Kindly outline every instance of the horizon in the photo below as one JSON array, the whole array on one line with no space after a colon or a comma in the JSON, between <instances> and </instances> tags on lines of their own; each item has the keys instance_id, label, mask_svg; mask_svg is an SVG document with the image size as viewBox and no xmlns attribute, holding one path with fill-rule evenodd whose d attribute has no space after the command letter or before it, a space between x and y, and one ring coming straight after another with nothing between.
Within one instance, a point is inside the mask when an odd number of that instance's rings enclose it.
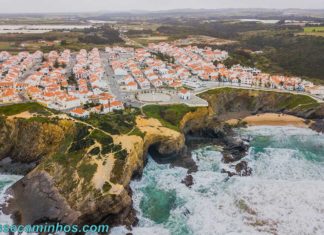
<instances>
[{"instance_id":1,"label":"horizon","mask_svg":"<svg viewBox=\"0 0 324 235\"><path fill-rule=\"evenodd\" d=\"M48 15L62 14L60 15L79 14L93 14L98 13L102 14L103 13L105 14L110 13L114 14L119 13L140 14L151 13L174 12L183 12L198 11L196 12L203 11L207 11L230 10L235 10L240 11L245 10L256 11L258 10L263 11L267 10L272 11L282 11L293 10L316 11L324 11L324 7L322 8L260 8L262 7L254 8L247 7L245 8L236 8L232 7L234 8L174 8L159 10L132 9L128 10L107 10L79 11L51 11L45 12L47 11L37 12L38 11L32 12L33 11L27 12L2 12L0 9L0 15L32 15L36 14L43 15L50 14Z\"/></svg>"},{"instance_id":2,"label":"horizon","mask_svg":"<svg viewBox=\"0 0 324 235\"><path fill-rule=\"evenodd\" d=\"M245 0L238 2L235 0L201 0L199 3L194 0L181 1L175 1L169 0L161 1L139 0L135 2L131 0L117 1L107 0L109 1L97 0L58 0L54 1L46 0L31 0L27 1L21 0L0 0L1 7L0 12L2 14L36 14L59 13L92 13L109 12L114 13L123 12L128 12L132 13L137 12L153 12L166 11L189 10L203 10L242 9L284 10L294 9L303 10L324 10L324 0L311 0L307 2L300 0L295 1L289 0L284 1L276 0L268 0L264 1L254 0Z\"/></svg>"}]
</instances>

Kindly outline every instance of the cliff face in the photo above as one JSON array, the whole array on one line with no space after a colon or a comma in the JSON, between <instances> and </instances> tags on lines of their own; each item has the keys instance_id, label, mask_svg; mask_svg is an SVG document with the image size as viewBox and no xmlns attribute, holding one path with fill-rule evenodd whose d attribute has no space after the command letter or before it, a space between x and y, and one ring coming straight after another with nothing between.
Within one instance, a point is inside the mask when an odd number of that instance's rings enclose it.
<instances>
[{"instance_id":1,"label":"cliff face","mask_svg":"<svg viewBox=\"0 0 324 235\"><path fill-rule=\"evenodd\" d=\"M122 135L114 136L81 123L63 120L56 123L41 123L29 120L4 120L1 127L1 156L5 157L10 156L16 161L23 162L40 161L39 165L22 179L12 186L8 191L12 196L4 210L7 214L13 215L17 223L28 224L51 222L58 222L72 224L106 223L112 226L121 224L130 225L136 222L135 214L132 208L131 190L129 188L129 184L133 176L141 174L143 169L147 150L151 145L157 145L161 154L179 153L184 146L184 135L164 127L157 120L147 120L143 118L137 118L137 128L145 134L143 138L135 135Z\"/></svg>"},{"instance_id":2,"label":"cliff face","mask_svg":"<svg viewBox=\"0 0 324 235\"><path fill-rule=\"evenodd\" d=\"M209 91L200 95L200 97L208 101L209 105L209 113L208 111L209 118L213 118L219 122L222 122L231 119L241 119L251 115L263 113L283 113L296 116L313 121L312 128L318 131L324 132L324 124L323 120L324 114L324 103L318 103L310 97L303 95L295 95L287 93L269 92L252 90L224 88Z\"/></svg>"},{"instance_id":3,"label":"cliff face","mask_svg":"<svg viewBox=\"0 0 324 235\"><path fill-rule=\"evenodd\" d=\"M287 93L270 92L244 89L238 89L224 88L209 91L200 95L200 97L208 101L210 113L211 112L216 115L219 120L226 120L234 118L242 118L252 114L271 112L277 113L280 112L289 114L309 119L318 119L323 118L324 112L324 105L318 103L310 97L303 95L295 95Z\"/></svg>"},{"instance_id":4,"label":"cliff face","mask_svg":"<svg viewBox=\"0 0 324 235\"><path fill-rule=\"evenodd\" d=\"M209 108L199 108L195 111L189 112L184 116L179 124L180 132L164 127L159 120L137 116L135 128L129 133L124 135L112 135L102 130L80 121L59 120L44 121L37 119L0 119L0 159L10 156L16 162L38 162L38 166L10 188L9 193L13 196L8 202L8 206L4 208L5 212L14 216L18 223L27 224L50 222L58 222L70 224L95 224L106 223L111 226L123 224L132 225L137 221L132 206L132 199L129 184L134 176L141 175L145 162L145 156L150 146L162 155L180 154L185 146L185 135L197 137L208 137L221 140L224 145L232 144L228 150L228 160L233 161L246 149L241 143L233 143L230 136L231 130L223 121L234 118L239 119L253 114L265 112L283 112L314 120L320 129L324 127L323 122L324 110L323 105L317 104L305 97L293 98L287 94L262 92L245 90L218 90L205 93L200 96L209 102Z\"/></svg>"},{"instance_id":5,"label":"cliff face","mask_svg":"<svg viewBox=\"0 0 324 235\"><path fill-rule=\"evenodd\" d=\"M59 144L62 140L64 136L66 129L66 123L60 122L56 124L36 122L30 122L24 119L6 119L6 120L2 118L2 121L0 127L0 161L4 158L9 156L15 161L26 163L40 160L43 157L53 152L57 149Z\"/></svg>"}]
</instances>

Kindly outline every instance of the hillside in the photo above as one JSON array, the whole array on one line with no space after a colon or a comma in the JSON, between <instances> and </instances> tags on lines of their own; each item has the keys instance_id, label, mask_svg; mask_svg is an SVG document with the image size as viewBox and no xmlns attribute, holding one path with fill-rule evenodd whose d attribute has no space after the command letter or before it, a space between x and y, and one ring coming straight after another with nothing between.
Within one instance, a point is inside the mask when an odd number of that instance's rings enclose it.
<instances>
[{"instance_id":1,"label":"hillside","mask_svg":"<svg viewBox=\"0 0 324 235\"><path fill-rule=\"evenodd\" d=\"M16 215L15 219L17 223L28 224L59 221L70 224L104 223L113 226L124 224L130 226L136 222L136 215L132 206L131 190L129 184L133 177L141 176L149 147L157 152L159 157L168 156L176 156L178 166L192 165L186 156L185 136L208 137L224 146L226 161L240 159L245 153L247 147L236 141L229 125L224 122L233 118L240 119L252 114L268 112L293 114L308 120L316 130L323 131L324 106L307 96L249 90L224 88L209 91L199 95L210 103L208 108L191 108L182 105L156 106L147 106L143 109L144 117L136 108L100 116L94 115L88 120L72 119L64 114L56 113L37 104L15 105L0 108L1 117L0 128L0 160L10 157L14 161L22 164L34 162L36 166L22 179L13 185L8 191L12 196L4 210L7 214Z\"/></svg>"}]
</instances>

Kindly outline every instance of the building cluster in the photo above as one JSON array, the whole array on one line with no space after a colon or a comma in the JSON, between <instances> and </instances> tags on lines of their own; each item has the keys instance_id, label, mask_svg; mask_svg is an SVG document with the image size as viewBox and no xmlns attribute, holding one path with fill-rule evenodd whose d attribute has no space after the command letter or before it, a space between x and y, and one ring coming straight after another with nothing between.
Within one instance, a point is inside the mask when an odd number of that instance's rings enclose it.
<instances>
[{"instance_id":1,"label":"building cluster","mask_svg":"<svg viewBox=\"0 0 324 235\"><path fill-rule=\"evenodd\" d=\"M184 86L192 88L197 88L201 86L200 82L200 78L218 77L213 61L220 61L225 60L228 56L228 52L217 50L213 50L210 48L201 49L197 47L193 47L189 46L184 48L180 48L166 43L159 44L151 44L146 48L136 49L119 47L105 48L109 55L110 63L114 71L115 76L119 78L120 83L123 88L128 91L141 90L163 87L178 88Z\"/></svg>"},{"instance_id":2,"label":"building cluster","mask_svg":"<svg viewBox=\"0 0 324 235\"><path fill-rule=\"evenodd\" d=\"M149 48L132 49L126 48L115 47L111 48L105 48L109 55L109 60L115 75L123 89L129 91L140 90L157 89L163 87L179 88L183 86L185 82L191 78L191 74L188 69L173 62L171 57L165 58L161 55L156 54Z\"/></svg>"},{"instance_id":3,"label":"building cluster","mask_svg":"<svg viewBox=\"0 0 324 235\"><path fill-rule=\"evenodd\" d=\"M21 81L28 71L32 68L37 64L41 63L43 56L43 52L38 51L32 54L25 52L21 52L16 55L12 55L7 52L0 52L0 102L19 102L21 99L19 95L19 92L25 89L27 85Z\"/></svg>"},{"instance_id":4,"label":"building cluster","mask_svg":"<svg viewBox=\"0 0 324 235\"><path fill-rule=\"evenodd\" d=\"M214 51L207 47L204 50L195 46L190 46L179 48L173 45L166 43L160 43L158 44L150 44L149 47L151 50L160 52L169 56L171 56L175 59L175 63L180 65L189 70L192 76L190 77L198 78L202 81L215 81L225 83L229 83L233 85L253 86L294 91L304 91L314 95L319 95L324 96L324 86L316 86L311 82L302 79L298 77L271 75L266 73L262 73L260 70L239 65L235 65L230 68L226 68L221 62L227 58L228 56L227 52L223 51L215 50ZM185 84L195 89L193 79Z\"/></svg>"},{"instance_id":5,"label":"building cluster","mask_svg":"<svg viewBox=\"0 0 324 235\"><path fill-rule=\"evenodd\" d=\"M204 81L212 81L233 84L231 85L253 86L294 91L307 91L313 94L323 94L323 88L314 86L313 83L303 80L297 77L280 76L263 73L259 70L255 68L250 68L239 65L235 65L230 68L226 68L221 62L228 58L227 51L213 50L209 47L203 48L199 48L195 46L178 47L172 44L166 43L160 43L158 44L149 44L147 48L142 48L138 49L118 47L106 48L106 51L109 55L109 60L115 75L118 79L122 88L127 91L154 89L162 87L178 88L183 87L188 87L194 89L201 87Z\"/></svg>"},{"instance_id":6,"label":"building cluster","mask_svg":"<svg viewBox=\"0 0 324 235\"><path fill-rule=\"evenodd\" d=\"M89 52L85 50L81 50L74 58L69 50L65 50L60 53L52 51L45 55L40 52L36 52L32 55L27 52L21 52L16 56L12 56L6 52L1 52L0 56L1 64L0 95L0 101L5 102L21 102L25 100L31 100L36 101L52 109L69 111L73 115L79 117L85 117L89 115L89 112L106 113L115 110L123 109L123 104L115 99L115 97L107 92L108 87L107 82L104 78L105 73L98 49L94 49ZM86 106L91 107L86 110L82 107Z\"/></svg>"},{"instance_id":7,"label":"building cluster","mask_svg":"<svg viewBox=\"0 0 324 235\"><path fill-rule=\"evenodd\" d=\"M107 47L105 50L108 60L104 61L100 55L100 51L96 48L89 51L83 49L76 53L71 53L70 49L62 52L52 51L44 55L40 50L34 53L24 52L13 55L4 51L0 53L0 103L15 103L30 100L36 101L50 108L67 111L72 115L78 117L87 117L91 112L100 113L106 113L116 110L123 109L123 103L117 100L115 96L109 93L108 76L114 76L117 80L121 89L125 91L136 91L167 88L179 89L179 97L185 100L190 98L190 92L184 88L196 89L209 84L207 81L250 87L259 87L306 92L324 97L324 87L315 85L298 77L281 76L264 73L255 68L250 68L239 65L235 65L228 69L222 62L228 58L228 52L214 49L208 47L200 48L193 46L178 47L174 44L166 43L157 44L150 44L145 48ZM104 63L109 63L113 74L106 74Z\"/></svg>"}]
</instances>

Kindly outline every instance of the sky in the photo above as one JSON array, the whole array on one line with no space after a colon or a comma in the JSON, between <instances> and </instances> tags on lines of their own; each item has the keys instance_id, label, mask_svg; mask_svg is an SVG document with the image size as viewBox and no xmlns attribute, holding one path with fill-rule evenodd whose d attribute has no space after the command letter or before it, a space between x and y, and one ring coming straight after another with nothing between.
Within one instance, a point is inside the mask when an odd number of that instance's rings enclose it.
<instances>
[{"instance_id":1,"label":"sky","mask_svg":"<svg viewBox=\"0 0 324 235\"><path fill-rule=\"evenodd\" d=\"M151 10L151 11L172 9L191 8L198 9L202 8L206 9L229 8L296 8L319 9L324 9L324 0L0 0L0 13L27 13L50 12L85 12L108 11L120 11L143 10Z\"/></svg>"}]
</instances>

